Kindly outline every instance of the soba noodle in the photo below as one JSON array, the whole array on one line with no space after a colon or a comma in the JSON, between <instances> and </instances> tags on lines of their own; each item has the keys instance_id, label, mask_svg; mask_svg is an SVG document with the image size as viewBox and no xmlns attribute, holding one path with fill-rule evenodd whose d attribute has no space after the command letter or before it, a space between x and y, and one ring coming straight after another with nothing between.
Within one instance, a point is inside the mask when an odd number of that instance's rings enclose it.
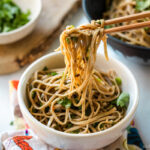
<instances>
[{"instance_id":1,"label":"soba noodle","mask_svg":"<svg viewBox=\"0 0 150 150\"><path fill-rule=\"evenodd\" d=\"M119 17L130 15L144 11L148 9L150 9L150 2L149 0L149 5L147 2L147 7L145 6L145 8L143 7L141 2L143 2L143 6L146 1L138 0L113 0L113 1L110 8L107 12L104 13L103 17L106 19L110 19L114 18ZM116 33L112 33L111 35L126 42L134 45L138 45L146 47L150 47L150 29L149 27L145 27L147 28L144 28L133 30L121 32ZM148 22L150 19L150 18L143 18L145 19L136 20L128 22L121 23L123 24L121 25L125 25L134 23L143 22L147 20ZM114 26L119 26L122 24L118 24ZM108 1L106 2L110 5ZM112 26L107 26L110 27Z\"/></svg>"},{"instance_id":2,"label":"soba noodle","mask_svg":"<svg viewBox=\"0 0 150 150\"><path fill-rule=\"evenodd\" d=\"M109 72L105 73L94 68L96 57L97 50L101 40L104 42L105 52L106 59L108 59L106 45L106 35L104 35L103 20L93 21L92 20L91 24L83 25L77 28L71 26L67 27L65 31L61 34L60 39L60 47L56 50L61 50L61 51L65 58L66 68L48 70L47 66L42 70L34 73L27 86L27 92L30 104L29 110L34 117L42 123L48 126L57 130L69 133L91 133L103 130L108 128L112 126L121 120L124 116L126 109L125 107L121 107L116 105L116 100L119 96L121 92L120 85L118 84L116 79L117 75L114 70L110 70Z\"/></svg>"}]
</instances>

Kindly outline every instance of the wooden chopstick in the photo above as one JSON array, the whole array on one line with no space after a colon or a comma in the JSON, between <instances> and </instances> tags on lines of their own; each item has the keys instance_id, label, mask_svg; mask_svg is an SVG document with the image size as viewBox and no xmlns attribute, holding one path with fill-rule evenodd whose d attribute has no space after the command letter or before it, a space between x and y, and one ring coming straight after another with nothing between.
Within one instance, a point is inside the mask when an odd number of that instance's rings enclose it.
<instances>
[{"instance_id":1,"label":"wooden chopstick","mask_svg":"<svg viewBox=\"0 0 150 150\"><path fill-rule=\"evenodd\" d=\"M108 34L106 33L120 32L130 30L141 28L146 27L150 27L150 21L146 21L146 22L137 23L128 25L120 26L108 29L106 29L105 28L104 33Z\"/></svg>"},{"instance_id":2,"label":"wooden chopstick","mask_svg":"<svg viewBox=\"0 0 150 150\"><path fill-rule=\"evenodd\" d=\"M148 17L150 17L150 11L145 11L147 12L137 13L132 15L121 17L108 20L105 21L104 25L116 24L117 23L127 22L132 20L136 20Z\"/></svg>"},{"instance_id":3,"label":"wooden chopstick","mask_svg":"<svg viewBox=\"0 0 150 150\"><path fill-rule=\"evenodd\" d=\"M146 12L136 14L123 17L116 18L114 19L106 20L104 24L105 25L115 24L118 23L127 22L133 20L137 20L143 18L150 17L150 11L146 11ZM150 21L146 21L144 22L136 23L128 25L121 26L115 27L109 29L105 29L104 32L105 33L121 32L123 31L135 29L146 27L150 27Z\"/></svg>"}]
</instances>

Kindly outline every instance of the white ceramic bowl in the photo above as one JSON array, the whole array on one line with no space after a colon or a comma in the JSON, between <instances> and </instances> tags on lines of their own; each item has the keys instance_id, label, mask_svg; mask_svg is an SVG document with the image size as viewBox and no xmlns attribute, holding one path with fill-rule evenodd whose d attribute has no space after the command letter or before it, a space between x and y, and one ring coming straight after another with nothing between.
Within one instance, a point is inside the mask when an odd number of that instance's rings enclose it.
<instances>
[{"instance_id":1,"label":"white ceramic bowl","mask_svg":"<svg viewBox=\"0 0 150 150\"><path fill-rule=\"evenodd\" d=\"M30 33L31 33L35 26L37 22L37 20L40 14L42 6L41 0L13 0L21 9L23 12L27 12L27 10L30 10L31 11L30 18L29 16L30 20L30 21L26 24L22 26L21 27L11 31L10 32L0 33L0 44L9 44L17 41L23 38L29 34Z\"/></svg>"},{"instance_id":2,"label":"white ceramic bowl","mask_svg":"<svg viewBox=\"0 0 150 150\"><path fill-rule=\"evenodd\" d=\"M88 134L73 134L65 133L49 128L38 121L30 114L27 107L26 86L27 83L33 72L40 69L42 70L44 66L48 66L50 68L57 68L64 67L64 58L60 52L54 52L52 53L47 55L39 59L29 66L22 76L20 80L18 91L19 104L24 117L27 122L32 130L44 141L49 144L50 144L55 147L63 149L81 149L79 150L97 149L103 147L115 141L116 139L120 137L127 127L134 116L138 103L138 89L136 81L134 77L128 68L120 62L112 58L107 62L104 57L105 56L99 55L97 55L96 67L104 71L108 71L110 69L114 69L121 78L122 80L123 91L128 92L130 95L130 100L127 112L125 117L118 123L112 127L106 130L100 132Z\"/></svg>"}]
</instances>

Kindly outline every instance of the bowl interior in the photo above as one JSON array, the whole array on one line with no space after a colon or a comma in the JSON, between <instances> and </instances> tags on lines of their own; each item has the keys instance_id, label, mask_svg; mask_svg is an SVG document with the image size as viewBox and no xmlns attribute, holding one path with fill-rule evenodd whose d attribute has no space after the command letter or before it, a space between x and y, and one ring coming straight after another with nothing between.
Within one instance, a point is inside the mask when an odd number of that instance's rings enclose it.
<instances>
[{"instance_id":1,"label":"bowl interior","mask_svg":"<svg viewBox=\"0 0 150 150\"><path fill-rule=\"evenodd\" d=\"M132 74L129 70L128 68L118 61L111 58L110 57L109 61L106 61L103 55L97 55L97 58L95 66L98 70L107 71L111 69L112 69L116 71L119 77L121 77L122 81L122 89L124 92L128 92L130 95L130 100L129 104L125 118L120 121L119 123L112 127L114 129L116 125L116 128L122 125L124 126L125 120L128 120L133 116L137 106L138 102L138 90L137 85L135 79ZM64 56L59 52L55 52L53 53L52 53L39 59L29 66L22 76L20 81L18 95L19 93L19 102L21 109L21 110L25 111L31 118L31 115L27 109L28 105L28 101L26 95L26 86L28 81L33 73L34 72L38 70L42 70L46 65L49 68L61 68L65 66L64 61ZM110 128L106 130L111 130ZM47 128L46 125L45 128ZM105 129L104 132L106 131ZM64 134L66 133L61 133ZM82 135L81 133L80 136Z\"/></svg>"},{"instance_id":2,"label":"bowl interior","mask_svg":"<svg viewBox=\"0 0 150 150\"><path fill-rule=\"evenodd\" d=\"M133 108L136 104L137 95L138 95L137 85L134 77L128 68L122 64L118 61L111 58L109 58L109 61L106 61L104 57L100 55L97 55L97 60L95 66L97 69L102 71L107 72L110 70L115 70L117 74L117 76L121 78L122 82L122 91L125 92L129 93L130 97L129 105L127 110L127 114L129 114L129 113Z\"/></svg>"},{"instance_id":3,"label":"bowl interior","mask_svg":"<svg viewBox=\"0 0 150 150\"><path fill-rule=\"evenodd\" d=\"M27 12L29 9L31 12L30 19L36 18L38 16L41 9L41 1L39 0L31 0L30 2L26 0L13 0L21 9L23 12Z\"/></svg>"}]
</instances>

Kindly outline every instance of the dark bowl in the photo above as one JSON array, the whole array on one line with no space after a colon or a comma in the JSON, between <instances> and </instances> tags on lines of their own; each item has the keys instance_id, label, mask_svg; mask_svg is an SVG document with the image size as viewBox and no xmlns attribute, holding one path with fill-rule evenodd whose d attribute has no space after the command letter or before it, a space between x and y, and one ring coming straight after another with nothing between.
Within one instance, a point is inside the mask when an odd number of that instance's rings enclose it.
<instances>
[{"instance_id":1,"label":"dark bowl","mask_svg":"<svg viewBox=\"0 0 150 150\"><path fill-rule=\"evenodd\" d=\"M140 46L132 45L122 41L110 35L108 35L108 42L111 46L116 53L117 51L117 54L123 54L126 58L135 62L141 63L144 64L150 64L150 48L148 48ZM106 11L106 7L105 2L107 0L82 0L82 3L83 9L89 21L98 19L102 18L102 13Z\"/></svg>"}]
</instances>

